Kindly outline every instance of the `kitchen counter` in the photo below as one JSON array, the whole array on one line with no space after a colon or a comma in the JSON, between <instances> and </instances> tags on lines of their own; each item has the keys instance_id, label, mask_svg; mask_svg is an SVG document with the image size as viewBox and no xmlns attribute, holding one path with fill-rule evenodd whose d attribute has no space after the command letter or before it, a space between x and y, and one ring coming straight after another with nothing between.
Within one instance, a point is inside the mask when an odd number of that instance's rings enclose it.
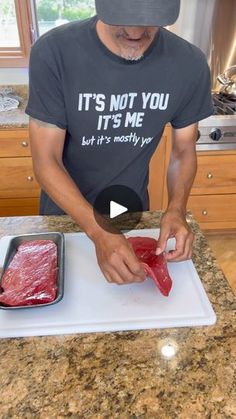
<instances>
[{"instance_id":1,"label":"kitchen counter","mask_svg":"<svg viewBox=\"0 0 236 419\"><path fill-rule=\"evenodd\" d=\"M12 95L13 94L14 94L20 97L21 101L17 109L12 110L8 111L0 112L0 129L18 129L23 128L27 129L28 127L29 119L28 115L25 114L25 110L27 102L28 94L28 86L26 85L18 85L6 86L0 85L0 89L2 87L8 87L13 89Z\"/></svg>"},{"instance_id":2,"label":"kitchen counter","mask_svg":"<svg viewBox=\"0 0 236 419\"><path fill-rule=\"evenodd\" d=\"M33 418L60 418L64 417L83 418L187 418L206 418L223 419L236 417L235 376L236 341L235 336L235 317L236 309L235 298L223 274L219 268L204 237L192 217L188 217L196 236L193 260L216 313L218 322L213 326L205 327L137 331L113 333L103 333L1 340L0 353L0 383L1 393L0 404L1 418L17 417ZM67 216L55 217L38 217L0 218L0 238L4 235L51 231L71 232L80 230ZM137 228L149 228L158 227L161 213L145 212ZM169 358L161 354L164 346L169 344L176 354ZM123 227L128 227L129 218Z\"/></svg>"}]
</instances>

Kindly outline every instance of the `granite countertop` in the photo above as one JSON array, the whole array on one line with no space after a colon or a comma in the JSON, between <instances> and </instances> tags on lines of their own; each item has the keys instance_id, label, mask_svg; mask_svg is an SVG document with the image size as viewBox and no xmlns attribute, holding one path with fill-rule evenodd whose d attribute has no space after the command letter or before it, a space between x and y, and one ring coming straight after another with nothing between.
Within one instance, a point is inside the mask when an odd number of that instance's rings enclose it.
<instances>
[{"instance_id":1,"label":"granite countertop","mask_svg":"<svg viewBox=\"0 0 236 419\"><path fill-rule=\"evenodd\" d=\"M235 298L223 274L217 265L205 239L194 220L190 216L189 220L196 236L193 260L216 313L218 322L213 326L190 328L167 329L109 333L80 334L74 335L10 339L2 339L0 349L0 381L1 393L0 404L1 418L60 418L64 417L83 418L174 418L189 419L201 418L224 419L236 417L236 393L235 378L236 362L235 315L236 311ZM80 230L67 216L55 217L38 217L24 217L0 218L0 237L7 234L22 234L32 232L54 231L71 232ZM146 212L143 216L137 228L153 228L159 225L160 213ZM176 354L170 358L163 357L161 349L166 344L171 344L176 349ZM129 221L123 226L128 227Z\"/></svg>"},{"instance_id":2,"label":"granite countertop","mask_svg":"<svg viewBox=\"0 0 236 419\"><path fill-rule=\"evenodd\" d=\"M7 86L3 85L5 86L0 86L1 87L9 87L13 89L13 94L19 96L22 100L18 108L13 110L8 111L0 112L0 129L14 129L23 128L27 129L28 127L29 117L25 114L25 110L27 102L28 94L28 86L26 85L17 85Z\"/></svg>"}]
</instances>

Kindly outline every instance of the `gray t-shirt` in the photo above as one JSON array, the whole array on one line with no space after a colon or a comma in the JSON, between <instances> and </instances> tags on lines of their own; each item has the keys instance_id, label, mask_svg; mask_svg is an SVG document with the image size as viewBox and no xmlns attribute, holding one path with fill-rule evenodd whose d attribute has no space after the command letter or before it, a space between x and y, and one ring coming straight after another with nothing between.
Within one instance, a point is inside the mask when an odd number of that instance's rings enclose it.
<instances>
[{"instance_id":1,"label":"gray t-shirt","mask_svg":"<svg viewBox=\"0 0 236 419\"><path fill-rule=\"evenodd\" d=\"M86 199L93 205L98 193L108 186L115 185L123 185L132 188L141 198L144 210L148 209L148 195L147 190L149 161L159 142L165 126L169 121L174 128L185 127L211 115L213 111L210 84L210 73L204 54L196 47L164 28L160 29L151 45L139 61L130 62L114 54L106 48L97 36L96 27L97 17L88 20L70 23L54 29L42 36L33 46L30 60L29 99L26 113L32 117L55 125L67 131L63 155L64 165ZM40 214L63 214L62 210L42 191ZM159 180L157 166L157 189Z\"/></svg>"}]
</instances>

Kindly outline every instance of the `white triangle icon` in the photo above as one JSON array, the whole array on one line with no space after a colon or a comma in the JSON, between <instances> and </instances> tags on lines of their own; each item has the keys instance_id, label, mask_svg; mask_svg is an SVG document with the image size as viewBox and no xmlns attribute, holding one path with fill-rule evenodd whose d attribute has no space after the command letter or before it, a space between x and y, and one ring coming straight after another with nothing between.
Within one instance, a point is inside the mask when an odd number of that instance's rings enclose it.
<instances>
[{"instance_id":1,"label":"white triangle icon","mask_svg":"<svg viewBox=\"0 0 236 419\"><path fill-rule=\"evenodd\" d=\"M125 206L121 205L114 201L110 201L110 218L112 219L128 211L128 208L124 207Z\"/></svg>"}]
</instances>

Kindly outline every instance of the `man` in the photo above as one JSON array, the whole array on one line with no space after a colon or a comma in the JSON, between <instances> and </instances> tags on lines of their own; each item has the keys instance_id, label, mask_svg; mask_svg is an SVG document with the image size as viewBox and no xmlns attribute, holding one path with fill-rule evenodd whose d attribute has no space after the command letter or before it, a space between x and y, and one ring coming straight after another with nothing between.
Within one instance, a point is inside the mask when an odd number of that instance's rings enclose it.
<instances>
[{"instance_id":1,"label":"man","mask_svg":"<svg viewBox=\"0 0 236 419\"><path fill-rule=\"evenodd\" d=\"M186 204L196 172L196 156L195 147L198 121L212 114L209 71L205 58L201 51L197 48L162 27L175 23L179 13L180 0L96 0L97 17L81 22L74 22L52 30L40 38L31 50L29 100L26 111L30 116L30 140L35 174L42 188L41 214L69 214L82 228L94 243L99 266L107 280L119 284L144 281L146 275L123 234L112 234L98 225L94 217L93 204L99 192L111 185L124 185L133 189L140 197L145 211L149 208L147 190L149 161L158 144L166 124L170 122L173 128L173 142L168 175L169 204L162 218L157 253L164 252L169 237L176 237L176 249L166 255L167 260L180 261L191 257L193 235L186 221Z\"/></svg>"}]
</instances>

